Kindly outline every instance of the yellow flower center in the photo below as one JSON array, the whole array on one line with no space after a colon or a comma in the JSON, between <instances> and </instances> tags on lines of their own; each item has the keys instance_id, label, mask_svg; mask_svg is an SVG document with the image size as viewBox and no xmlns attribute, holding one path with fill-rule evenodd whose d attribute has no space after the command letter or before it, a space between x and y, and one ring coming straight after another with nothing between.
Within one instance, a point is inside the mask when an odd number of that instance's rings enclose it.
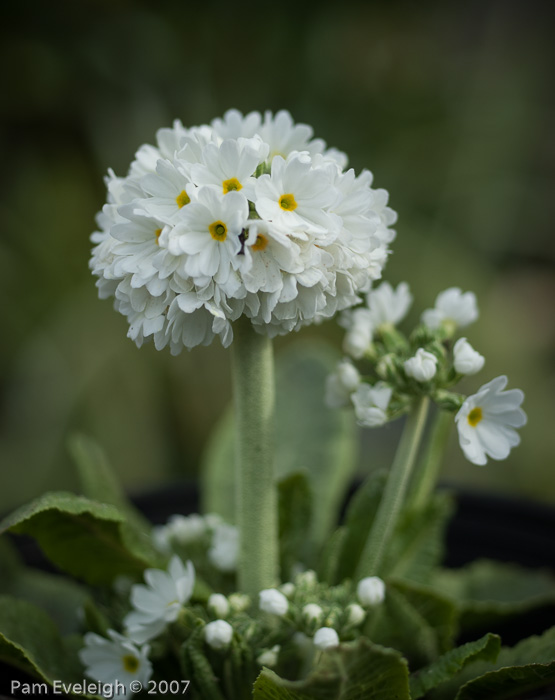
<instances>
[{"instance_id":1,"label":"yellow flower center","mask_svg":"<svg viewBox=\"0 0 555 700\"><path fill-rule=\"evenodd\" d=\"M220 242L226 241L227 235L227 227L224 222L218 220L209 225L209 231L212 238Z\"/></svg>"},{"instance_id":2,"label":"yellow flower center","mask_svg":"<svg viewBox=\"0 0 555 700\"><path fill-rule=\"evenodd\" d=\"M162 228L159 228L155 230L155 232L156 244L159 245L159 238L162 232Z\"/></svg>"},{"instance_id":3,"label":"yellow flower center","mask_svg":"<svg viewBox=\"0 0 555 700\"><path fill-rule=\"evenodd\" d=\"M122 662L124 670L129 673L134 673L139 667L139 661L134 655L128 654L122 657Z\"/></svg>"},{"instance_id":4,"label":"yellow flower center","mask_svg":"<svg viewBox=\"0 0 555 700\"><path fill-rule=\"evenodd\" d=\"M183 190L176 198L176 202L179 208L181 208L186 205L190 203L190 198L185 190Z\"/></svg>"},{"instance_id":5,"label":"yellow flower center","mask_svg":"<svg viewBox=\"0 0 555 700\"><path fill-rule=\"evenodd\" d=\"M226 194L231 191L238 191L242 189L241 183L235 178L231 178L227 180L222 181L223 193Z\"/></svg>"},{"instance_id":6,"label":"yellow flower center","mask_svg":"<svg viewBox=\"0 0 555 700\"><path fill-rule=\"evenodd\" d=\"M290 194L284 194L279 198L279 204L282 209L286 211L291 211L295 210L298 206L293 194L289 193Z\"/></svg>"},{"instance_id":7,"label":"yellow flower center","mask_svg":"<svg viewBox=\"0 0 555 700\"><path fill-rule=\"evenodd\" d=\"M256 239L255 243L251 246L252 250L257 251L261 251L265 250L268 244L268 238L263 235L259 234Z\"/></svg>"},{"instance_id":8,"label":"yellow flower center","mask_svg":"<svg viewBox=\"0 0 555 700\"><path fill-rule=\"evenodd\" d=\"M467 417L468 422L471 427L476 427L478 423L482 420L483 416L482 409L479 407L474 407L469 413Z\"/></svg>"}]
</instances>

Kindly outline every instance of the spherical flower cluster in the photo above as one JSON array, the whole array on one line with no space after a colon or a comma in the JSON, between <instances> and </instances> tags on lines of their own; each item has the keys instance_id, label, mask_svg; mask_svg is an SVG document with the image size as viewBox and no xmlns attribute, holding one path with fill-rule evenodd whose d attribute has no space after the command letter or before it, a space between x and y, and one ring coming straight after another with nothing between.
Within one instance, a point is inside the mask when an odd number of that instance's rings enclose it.
<instances>
[{"instance_id":1,"label":"spherical flower cluster","mask_svg":"<svg viewBox=\"0 0 555 700\"><path fill-rule=\"evenodd\" d=\"M158 349L168 346L173 354L198 345L208 345L217 335L226 347L233 339L232 322L245 315L257 330L272 337L327 318L359 302L359 294L368 291L372 280L380 277L394 234L395 213L387 207L387 192L371 188L372 176L367 170L356 176L353 170L345 170L346 157L313 137L310 126L294 123L288 112L244 115L233 109L211 124L187 129L179 122L158 132L156 146L142 145L124 178L108 173L108 202L98 216L99 230L93 234L92 268L102 298L114 297L115 308L128 318L130 338L139 346L150 337Z\"/></svg>"}]
</instances>

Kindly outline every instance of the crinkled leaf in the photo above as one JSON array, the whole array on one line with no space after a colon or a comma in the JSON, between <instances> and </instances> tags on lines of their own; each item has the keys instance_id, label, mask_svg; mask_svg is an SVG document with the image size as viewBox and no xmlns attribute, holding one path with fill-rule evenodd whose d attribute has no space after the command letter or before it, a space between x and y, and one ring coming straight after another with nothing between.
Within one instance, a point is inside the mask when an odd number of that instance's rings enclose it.
<instances>
[{"instance_id":1,"label":"crinkled leaf","mask_svg":"<svg viewBox=\"0 0 555 700\"><path fill-rule=\"evenodd\" d=\"M549 571L527 569L517 565L484 560L478 560L463 568L451 570L441 570L434 576L434 587L457 601L461 615L461 626L466 630L489 626L505 618L525 613L531 610L549 605L555 605L555 579Z\"/></svg>"},{"instance_id":2,"label":"crinkled leaf","mask_svg":"<svg viewBox=\"0 0 555 700\"><path fill-rule=\"evenodd\" d=\"M125 514L128 523L140 532L150 533L151 525L144 517L132 504L123 491L108 461L106 454L94 440L82 434L73 434L68 441L68 448L76 467L83 495L92 500L112 505Z\"/></svg>"},{"instance_id":3,"label":"crinkled leaf","mask_svg":"<svg viewBox=\"0 0 555 700\"><path fill-rule=\"evenodd\" d=\"M437 493L432 497L424 508L417 510L407 510L403 512L390 545L382 569L381 575L408 579L418 582L425 583L429 582L430 574L440 563L443 557L444 551L445 530L453 511L453 502L451 496L446 493Z\"/></svg>"},{"instance_id":4,"label":"crinkled leaf","mask_svg":"<svg viewBox=\"0 0 555 700\"><path fill-rule=\"evenodd\" d=\"M396 651L384 648L361 637L356 643L344 644L334 650L326 651L318 669L302 681L287 681L268 669L263 669L254 686L253 700L409 700L408 667L405 659Z\"/></svg>"},{"instance_id":5,"label":"crinkled leaf","mask_svg":"<svg viewBox=\"0 0 555 700\"><path fill-rule=\"evenodd\" d=\"M356 468L356 428L352 413L328 409L324 403L325 379L335 368L338 356L330 347L323 343L301 341L291 345L278 357L276 372L276 461L275 466L276 482L299 472L306 473L314 501L318 506L314 511L308 537L313 552L322 545L337 522L340 508ZM215 429L204 456L202 465L203 485L203 511L217 512L230 522L234 522L234 467L235 463L233 421L232 413L228 411Z\"/></svg>"},{"instance_id":6,"label":"crinkled leaf","mask_svg":"<svg viewBox=\"0 0 555 700\"><path fill-rule=\"evenodd\" d=\"M477 661L466 666L457 677L441 685L434 693L434 699L443 700L482 700L500 700L521 697L523 693L537 689L548 687L555 682L555 626L540 636L529 637L513 647L502 647L495 662Z\"/></svg>"},{"instance_id":7,"label":"crinkled leaf","mask_svg":"<svg viewBox=\"0 0 555 700\"><path fill-rule=\"evenodd\" d=\"M48 493L17 510L0 524L0 530L29 535L35 538L48 558L62 570L91 584L111 583L117 575L139 576L145 567L161 565L147 537L143 538L127 526L124 515L112 505L103 504L66 492Z\"/></svg>"},{"instance_id":8,"label":"crinkled leaf","mask_svg":"<svg viewBox=\"0 0 555 700\"><path fill-rule=\"evenodd\" d=\"M298 562L306 562L310 554L306 550L306 533L310 525L311 511L311 496L306 475L302 474L295 474L284 479L278 485L279 522L280 555L281 573L283 580L289 580L292 568Z\"/></svg>"},{"instance_id":9,"label":"crinkled leaf","mask_svg":"<svg viewBox=\"0 0 555 700\"><path fill-rule=\"evenodd\" d=\"M353 577L358 565L382 495L387 475L384 471L372 473L357 490L349 504L345 520L345 533L337 563L334 580L329 582L337 583L346 578Z\"/></svg>"},{"instance_id":10,"label":"crinkled leaf","mask_svg":"<svg viewBox=\"0 0 555 700\"><path fill-rule=\"evenodd\" d=\"M412 668L417 668L436 659L451 647L456 631L456 608L453 602L430 588L407 581L389 581L387 588L385 601L379 606L369 612L364 633L381 644L398 649L408 658Z\"/></svg>"},{"instance_id":11,"label":"crinkled leaf","mask_svg":"<svg viewBox=\"0 0 555 700\"><path fill-rule=\"evenodd\" d=\"M77 656L69 645L65 644L56 626L49 616L42 610L25 601L15 599L9 596L0 596L0 659L19 668L32 675L36 675L49 682L60 680L67 682L76 682L82 679L83 673Z\"/></svg>"},{"instance_id":12,"label":"crinkled leaf","mask_svg":"<svg viewBox=\"0 0 555 700\"><path fill-rule=\"evenodd\" d=\"M488 634L480 639L452 649L431 664L411 675L410 682L411 700L417 700L422 697L430 690L450 679L470 663L477 660L495 661L499 653L501 641L497 635Z\"/></svg>"}]
</instances>

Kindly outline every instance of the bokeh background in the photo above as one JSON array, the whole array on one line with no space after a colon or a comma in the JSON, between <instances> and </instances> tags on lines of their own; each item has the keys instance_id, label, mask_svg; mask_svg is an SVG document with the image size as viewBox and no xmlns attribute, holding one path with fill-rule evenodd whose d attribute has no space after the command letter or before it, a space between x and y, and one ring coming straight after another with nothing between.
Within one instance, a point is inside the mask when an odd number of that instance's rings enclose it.
<instances>
[{"instance_id":1,"label":"bokeh background","mask_svg":"<svg viewBox=\"0 0 555 700\"><path fill-rule=\"evenodd\" d=\"M153 141L155 131L179 117L186 126L206 122L233 106L243 111L286 108L330 144L347 152L355 169L369 168L399 214L398 236L385 276L393 283L408 279L416 298L412 321L448 285L476 291L482 315L467 337L488 358L484 372L466 383L469 392L496 375L508 373L511 385L525 389L529 424L522 432L522 444L507 461L480 468L465 462L454 439L444 473L451 483L555 501L554 356L555 244L553 50L553 15L548 2L424 2L214 3L34 0L3 4L0 48L2 132L0 274L0 512L52 488L72 488L75 484L65 441L76 430L97 438L130 491L137 492L180 478L195 478L205 441L230 399L229 356L217 345L172 357L149 346L139 350L126 338L126 320L113 312L110 302L99 301L87 266L95 214L105 200L103 177L108 167L123 175L139 144ZM393 427L362 435L361 472L390 457L398 431ZM301 332L304 337L322 337L340 347L341 333L334 323Z\"/></svg>"}]
</instances>

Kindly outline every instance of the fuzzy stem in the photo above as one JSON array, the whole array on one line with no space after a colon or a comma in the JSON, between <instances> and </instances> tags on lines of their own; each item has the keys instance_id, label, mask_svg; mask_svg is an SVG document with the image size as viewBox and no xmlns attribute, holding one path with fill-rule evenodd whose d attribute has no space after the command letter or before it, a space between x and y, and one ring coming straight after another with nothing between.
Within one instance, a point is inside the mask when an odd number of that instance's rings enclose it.
<instances>
[{"instance_id":1,"label":"fuzzy stem","mask_svg":"<svg viewBox=\"0 0 555 700\"><path fill-rule=\"evenodd\" d=\"M440 410L435 418L427 447L422 460L416 472L414 487L411 498L411 504L416 510L425 506L437 482L443 458L453 423L453 413Z\"/></svg>"},{"instance_id":2,"label":"fuzzy stem","mask_svg":"<svg viewBox=\"0 0 555 700\"><path fill-rule=\"evenodd\" d=\"M234 337L232 359L236 441L236 521L240 534L240 546L238 566L238 587L255 601L260 590L276 585L278 577L278 545L277 498L273 476L273 439L275 394L274 379L273 347L270 338L256 333L249 319L240 318L234 326Z\"/></svg>"},{"instance_id":3,"label":"fuzzy stem","mask_svg":"<svg viewBox=\"0 0 555 700\"><path fill-rule=\"evenodd\" d=\"M392 467L388 476L385 488L357 570L357 578L361 579L367 576L378 575L388 545L398 520L424 428L428 411L429 401L428 397L422 397L416 402L408 416Z\"/></svg>"}]
</instances>

